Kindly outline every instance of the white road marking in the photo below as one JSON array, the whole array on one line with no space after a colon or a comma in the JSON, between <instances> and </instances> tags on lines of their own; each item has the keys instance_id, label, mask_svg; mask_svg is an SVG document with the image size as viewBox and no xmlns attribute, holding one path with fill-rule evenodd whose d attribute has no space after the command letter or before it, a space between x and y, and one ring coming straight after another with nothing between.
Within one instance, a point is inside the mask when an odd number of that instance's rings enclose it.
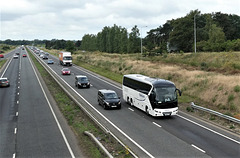
<instances>
[{"instance_id":1,"label":"white road marking","mask_svg":"<svg viewBox=\"0 0 240 158\"><path fill-rule=\"evenodd\" d=\"M207 153L205 151L198 147L192 144L191 146L195 148L204 153Z\"/></svg>"},{"instance_id":2,"label":"white road marking","mask_svg":"<svg viewBox=\"0 0 240 158\"><path fill-rule=\"evenodd\" d=\"M17 128L14 129L14 134L17 134Z\"/></svg>"},{"instance_id":3,"label":"white road marking","mask_svg":"<svg viewBox=\"0 0 240 158\"><path fill-rule=\"evenodd\" d=\"M2 79L4 75L10 64L13 58L11 58L11 59L4 71L1 77Z\"/></svg>"},{"instance_id":4,"label":"white road marking","mask_svg":"<svg viewBox=\"0 0 240 158\"><path fill-rule=\"evenodd\" d=\"M14 153L12 158L15 158L16 154L17 153Z\"/></svg>"},{"instance_id":5,"label":"white road marking","mask_svg":"<svg viewBox=\"0 0 240 158\"><path fill-rule=\"evenodd\" d=\"M196 125L201 127L214 133L225 138L230 140L238 144L240 144L240 142L234 139L224 135L209 128L204 126L189 119L179 115L176 116L182 117L181 118L186 120Z\"/></svg>"},{"instance_id":6,"label":"white road marking","mask_svg":"<svg viewBox=\"0 0 240 158\"><path fill-rule=\"evenodd\" d=\"M154 122L152 122L153 124L161 128L162 126Z\"/></svg>"},{"instance_id":7,"label":"white road marking","mask_svg":"<svg viewBox=\"0 0 240 158\"><path fill-rule=\"evenodd\" d=\"M61 133L67 147L70 153L72 158L75 158L75 156L71 148L65 135L57 118L55 113L54 112L54 111L48 99L46 94L40 81L39 77L38 77L36 72L30 59L28 57L28 61L29 60L34 72L36 77L38 81L42 91L45 97L51 111L54 118Z\"/></svg>"},{"instance_id":8,"label":"white road marking","mask_svg":"<svg viewBox=\"0 0 240 158\"><path fill-rule=\"evenodd\" d=\"M149 153L149 152L136 142L129 136L125 133L118 127L107 118L100 112L91 104L82 96L62 78L54 71L47 65L46 66L50 69L51 69L53 73L57 76L70 88L85 102L93 109L102 117L108 122L116 129L121 133L128 139L144 152L150 157L153 158L155 157ZM101 80L119 89L120 88L103 80L99 78ZM96 75L95 77L97 78Z\"/></svg>"},{"instance_id":9,"label":"white road marking","mask_svg":"<svg viewBox=\"0 0 240 158\"><path fill-rule=\"evenodd\" d=\"M128 107L129 110L134 111L133 109L129 108Z\"/></svg>"},{"instance_id":10,"label":"white road marking","mask_svg":"<svg viewBox=\"0 0 240 158\"><path fill-rule=\"evenodd\" d=\"M16 116L18 116L18 112L16 112Z\"/></svg>"},{"instance_id":11,"label":"white road marking","mask_svg":"<svg viewBox=\"0 0 240 158\"><path fill-rule=\"evenodd\" d=\"M19 101L17 101L17 104L19 104Z\"/></svg>"}]
</instances>

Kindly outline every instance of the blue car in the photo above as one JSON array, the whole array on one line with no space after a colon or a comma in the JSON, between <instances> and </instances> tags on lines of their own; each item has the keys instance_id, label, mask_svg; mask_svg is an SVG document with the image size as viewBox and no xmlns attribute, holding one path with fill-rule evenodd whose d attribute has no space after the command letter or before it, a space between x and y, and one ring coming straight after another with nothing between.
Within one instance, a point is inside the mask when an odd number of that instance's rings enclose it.
<instances>
[{"instance_id":1,"label":"blue car","mask_svg":"<svg viewBox=\"0 0 240 158\"><path fill-rule=\"evenodd\" d=\"M48 59L48 62L46 63L50 64L54 64L54 61L52 59Z\"/></svg>"}]
</instances>

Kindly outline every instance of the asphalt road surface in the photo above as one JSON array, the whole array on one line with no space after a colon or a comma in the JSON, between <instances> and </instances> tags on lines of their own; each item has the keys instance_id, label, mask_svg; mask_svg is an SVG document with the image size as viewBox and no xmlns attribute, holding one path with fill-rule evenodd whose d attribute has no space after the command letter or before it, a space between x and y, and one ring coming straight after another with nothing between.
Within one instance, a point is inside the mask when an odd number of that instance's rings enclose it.
<instances>
[{"instance_id":1,"label":"asphalt road surface","mask_svg":"<svg viewBox=\"0 0 240 158\"><path fill-rule=\"evenodd\" d=\"M100 89L110 89L116 91L120 97L122 94L121 86L100 76L76 66L69 67L71 70L72 74L68 76L61 75L61 70L64 66L59 65L59 60L55 57L50 55L50 58L54 59L55 63L54 65L47 65L54 71L73 89L88 102L89 108L96 112L96 115L100 114L105 122L111 122L115 130L127 137L122 141L127 140L125 143L131 148L132 147L139 157L146 157L213 157L217 158L224 157L229 157L236 158L240 157L240 139L239 135L234 134L184 114L180 112L177 116L155 118L148 116L142 111L138 110L137 108L131 107L122 100L122 110L104 110L103 107L99 106L97 100L97 91ZM86 75L90 79L91 85L91 89L78 89L75 87L74 80L75 75L81 75ZM138 151L136 147L140 149L144 154Z\"/></svg>"},{"instance_id":2,"label":"asphalt road surface","mask_svg":"<svg viewBox=\"0 0 240 158\"><path fill-rule=\"evenodd\" d=\"M10 87L0 88L0 157L7 158L24 157L83 157L80 152L74 135L67 125L62 116L54 104L54 102L49 93L45 91L44 85L40 82L41 78L38 77L36 72L33 67L31 62L28 57L22 57L22 54L27 54L25 50L19 48L4 56L10 58L5 70L1 72L1 76L9 78L11 85ZM16 52L20 52L19 59L13 59L12 57Z\"/></svg>"}]
</instances>

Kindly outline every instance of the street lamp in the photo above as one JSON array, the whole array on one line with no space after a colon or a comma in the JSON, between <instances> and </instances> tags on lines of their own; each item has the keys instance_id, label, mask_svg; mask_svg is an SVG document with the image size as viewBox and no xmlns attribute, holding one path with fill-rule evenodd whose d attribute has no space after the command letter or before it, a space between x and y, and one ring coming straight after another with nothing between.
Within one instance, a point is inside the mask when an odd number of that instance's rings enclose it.
<instances>
[{"instance_id":1,"label":"street lamp","mask_svg":"<svg viewBox=\"0 0 240 158\"><path fill-rule=\"evenodd\" d=\"M141 56L142 54L142 29L143 27L147 27L148 26L145 26L141 27Z\"/></svg>"},{"instance_id":2,"label":"street lamp","mask_svg":"<svg viewBox=\"0 0 240 158\"><path fill-rule=\"evenodd\" d=\"M194 16L194 50L196 54L196 22L195 18L196 14Z\"/></svg>"}]
</instances>

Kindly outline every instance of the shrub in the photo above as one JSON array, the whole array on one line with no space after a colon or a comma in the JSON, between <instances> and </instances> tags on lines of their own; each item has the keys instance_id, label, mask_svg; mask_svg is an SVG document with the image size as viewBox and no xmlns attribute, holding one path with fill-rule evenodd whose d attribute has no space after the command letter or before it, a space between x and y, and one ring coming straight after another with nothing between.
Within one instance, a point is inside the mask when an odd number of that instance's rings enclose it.
<instances>
[{"instance_id":1,"label":"shrub","mask_svg":"<svg viewBox=\"0 0 240 158\"><path fill-rule=\"evenodd\" d=\"M235 97L233 96L235 95L231 94L228 96L228 102L229 102L233 101Z\"/></svg>"},{"instance_id":2,"label":"shrub","mask_svg":"<svg viewBox=\"0 0 240 158\"><path fill-rule=\"evenodd\" d=\"M234 92L240 92L240 86L238 85L234 87Z\"/></svg>"}]
</instances>

